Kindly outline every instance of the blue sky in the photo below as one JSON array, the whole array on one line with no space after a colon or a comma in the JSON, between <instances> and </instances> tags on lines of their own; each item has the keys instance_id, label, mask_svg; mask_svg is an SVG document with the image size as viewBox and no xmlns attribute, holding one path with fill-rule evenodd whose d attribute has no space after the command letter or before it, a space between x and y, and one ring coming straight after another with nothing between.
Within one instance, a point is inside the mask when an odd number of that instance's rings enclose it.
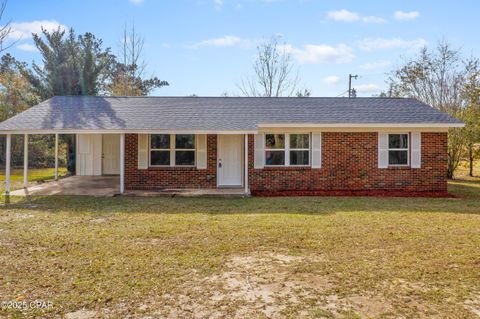
<instances>
[{"instance_id":1,"label":"blue sky","mask_svg":"<svg viewBox=\"0 0 480 319\"><path fill-rule=\"evenodd\" d=\"M119 49L123 25L134 21L138 32L145 38L144 56L148 64L147 73L168 81L172 86L156 90L153 95L181 95L218 96L224 92L239 94L237 83L251 72L256 46L262 39L277 35L292 55L297 66L303 87L309 88L314 96L338 96L347 90L349 73L358 74L360 78L353 82L360 96L370 96L385 88L385 74L406 57L415 54L422 45L433 46L443 38L470 55L480 56L480 43L477 30L473 27L480 5L479 1L391 0L376 1L264 0L97 0L61 1L9 0L4 18L11 20L14 30L12 37L21 39L8 51L19 59L28 62L42 60L33 48L30 33L39 31L41 25L49 29L59 25L73 28L79 33L92 32L116 53Z\"/></svg>"}]
</instances>

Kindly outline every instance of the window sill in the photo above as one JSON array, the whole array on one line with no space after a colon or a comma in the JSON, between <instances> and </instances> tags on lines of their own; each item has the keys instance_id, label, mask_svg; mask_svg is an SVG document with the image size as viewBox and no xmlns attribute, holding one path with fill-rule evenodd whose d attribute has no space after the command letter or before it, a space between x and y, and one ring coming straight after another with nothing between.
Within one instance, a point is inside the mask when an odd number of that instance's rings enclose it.
<instances>
[{"instance_id":1,"label":"window sill","mask_svg":"<svg viewBox=\"0 0 480 319\"><path fill-rule=\"evenodd\" d=\"M411 168L411 166L407 165L397 165L399 166L394 165L392 166L390 165L386 168L393 170L410 170Z\"/></svg>"},{"instance_id":2,"label":"window sill","mask_svg":"<svg viewBox=\"0 0 480 319\"><path fill-rule=\"evenodd\" d=\"M198 168L195 166L149 166L148 170L184 170L188 171L189 170L195 170Z\"/></svg>"},{"instance_id":3,"label":"window sill","mask_svg":"<svg viewBox=\"0 0 480 319\"><path fill-rule=\"evenodd\" d=\"M311 166L266 166L262 169L267 170L307 170L312 169Z\"/></svg>"}]
</instances>

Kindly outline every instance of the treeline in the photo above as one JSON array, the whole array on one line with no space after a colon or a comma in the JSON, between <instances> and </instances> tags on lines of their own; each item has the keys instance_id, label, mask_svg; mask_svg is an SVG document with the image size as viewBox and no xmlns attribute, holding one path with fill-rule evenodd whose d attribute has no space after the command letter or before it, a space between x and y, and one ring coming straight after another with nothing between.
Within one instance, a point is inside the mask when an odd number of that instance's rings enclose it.
<instances>
[{"instance_id":1,"label":"treeline","mask_svg":"<svg viewBox=\"0 0 480 319\"><path fill-rule=\"evenodd\" d=\"M388 82L390 91L382 93L383 96L400 97L413 97L449 114L453 117L462 120L467 125L463 128L450 129L448 143L448 177L452 178L461 161L467 160L469 164L469 174L473 177L473 163L480 158L480 61L478 57L470 56L465 56L461 49L454 49L446 40L438 43L436 47L432 49L422 48L417 56L407 60L389 74Z\"/></svg>"}]
</instances>

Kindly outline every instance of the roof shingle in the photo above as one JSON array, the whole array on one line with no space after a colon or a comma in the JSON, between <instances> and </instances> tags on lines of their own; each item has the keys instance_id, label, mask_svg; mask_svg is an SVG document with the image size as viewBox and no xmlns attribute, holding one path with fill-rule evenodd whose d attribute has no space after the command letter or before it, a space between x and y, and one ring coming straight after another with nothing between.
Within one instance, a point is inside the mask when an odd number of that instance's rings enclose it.
<instances>
[{"instance_id":1,"label":"roof shingle","mask_svg":"<svg viewBox=\"0 0 480 319\"><path fill-rule=\"evenodd\" d=\"M77 96L58 96L47 100L1 123L0 131L57 130L196 130L217 131L230 131L257 130L260 124L300 124L304 123L327 124L422 124L458 125L462 122L415 99L407 98L328 98L320 97L298 98L260 98L238 97L99 97Z\"/></svg>"}]
</instances>

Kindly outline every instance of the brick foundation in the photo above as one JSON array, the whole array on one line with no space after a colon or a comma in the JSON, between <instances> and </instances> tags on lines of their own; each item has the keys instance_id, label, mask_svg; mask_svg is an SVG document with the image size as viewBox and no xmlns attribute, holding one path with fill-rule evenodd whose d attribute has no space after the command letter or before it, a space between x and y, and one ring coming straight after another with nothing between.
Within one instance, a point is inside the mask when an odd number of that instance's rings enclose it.
<instances>
[{"instance_id":1,"label":"brick foundation","mask_svg":"<svg viewBox=\"0 0 480 319\"><path fill-rule=\"evenodd\" d=\"M378 136L376 132L354 133L324 132L322 136L322 169L284 167L257 169L253 169L253 135L249 135L249 186L253 195L267 196L290 195L381 195L443 196L447 195L447 133L422 133L422 168L414 169L403 167L379 169L377 162L377 150ZM137 170L137 134L126 134L125 181L126 189L198 188L216 188L217 135L207 135L207 147L208 161L206 170L199 170L195 168L151 168L144 170Z\"/></svg>"}]
</instances>

